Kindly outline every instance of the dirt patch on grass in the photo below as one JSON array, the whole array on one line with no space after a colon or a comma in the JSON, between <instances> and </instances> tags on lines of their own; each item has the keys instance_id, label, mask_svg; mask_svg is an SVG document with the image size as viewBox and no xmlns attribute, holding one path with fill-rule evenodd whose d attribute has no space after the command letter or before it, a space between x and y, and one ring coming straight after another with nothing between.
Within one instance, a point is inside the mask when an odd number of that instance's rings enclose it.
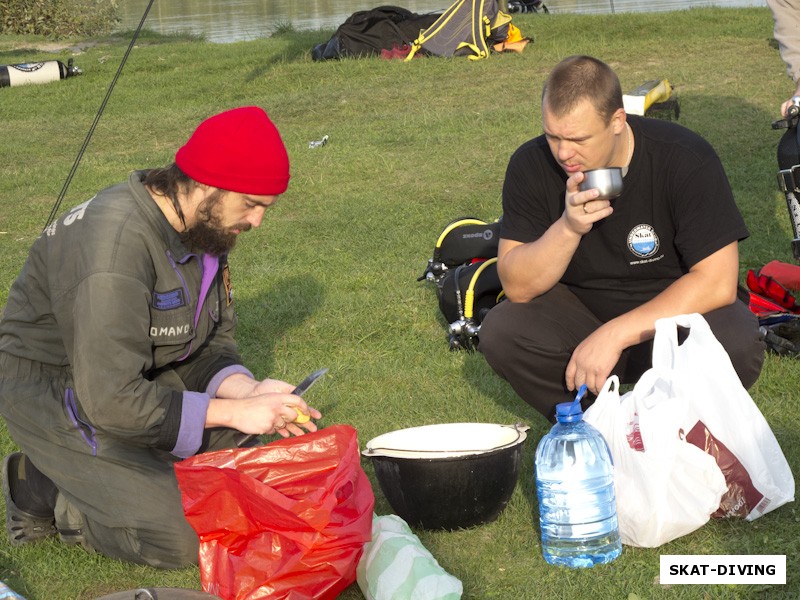
<instances>
[{"instance_id":1,"label":"dirt patch on grass","mask_svg":"<svg viewBox=\"0 0 800 600\"><path fill-rule=\"evenodd\" d=\"M55 41L45 41L18 39L4 39L0 35L0 53L10 55L4 59L0 58L0 64L6 64L16 56L35 53L60 54L68 53L71 55L79 55L92 48L103 44L98 40L85 40L77 41L73 40Z\"/></svg>"},{"instance_id":2,"label":"dirt patch on grass","mask_svg":"<svg viewBox=\"0 0 800 600\"><path fill-rule=\"evenodd\" d=\"M125 44L130 42L131 32L121 32L93 39L78 40L74 39L56 40L34 39L27 39L23 36L11 36L7 37L0 35L0 52L14 53L27 52L42 52L56 54L67 52L73 55L78 55L97 46ZM190 34L177 34L163 35L146 30L143 30L137 41L137 46L151 45L160 43L181 41L190 42L203 42L204 38L198 35ZM4 64L1 59L0 64Z\"/></svg>"},{"instance_id":3,"label":"dirt patch on grass","mask_svg":"<svg viewBox=\"0 0 800 600\"><path fill-rule=\"evenodd\" d=\"M56 54L64 51L68 51L73 54L79 54L101 43L97 41L65 42L55 42L55 41L41 42L21 41L0 43L0 49L7 51L32 50Z\"/></svg>"}]
</instances>

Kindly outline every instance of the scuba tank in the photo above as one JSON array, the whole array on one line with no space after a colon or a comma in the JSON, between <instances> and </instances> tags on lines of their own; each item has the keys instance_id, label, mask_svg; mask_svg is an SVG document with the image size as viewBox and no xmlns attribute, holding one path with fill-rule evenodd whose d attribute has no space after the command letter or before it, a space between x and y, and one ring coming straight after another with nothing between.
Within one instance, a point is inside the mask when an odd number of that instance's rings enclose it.
<instances>
[{"instance_id":1,"label":"scuba tank","mask_svg":"<svg viewBox=\"0 0 800 600\"><path fill-rule=\"evenodd\" d=\"M0 87L5 87L52 82L83 73L78 67L73 66L73 59L69 59L67 66L60 60L9 65L0 65Z\"/></svg>"}]
</instances>

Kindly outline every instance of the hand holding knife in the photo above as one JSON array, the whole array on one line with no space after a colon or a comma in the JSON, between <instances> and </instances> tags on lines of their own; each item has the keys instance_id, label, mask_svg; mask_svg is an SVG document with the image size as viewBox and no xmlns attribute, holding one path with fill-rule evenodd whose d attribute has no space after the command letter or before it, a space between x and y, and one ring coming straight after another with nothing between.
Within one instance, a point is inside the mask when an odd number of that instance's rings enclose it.
<instances>
[{"instance_id":1,"label":"hand holding knife","mask_svg":"<svg viewBox=\"0 0 800 600\"><path fill-rule=\"evenodd\" d=\"M328 372L329 368L322 368L306 377L291 393L293 395L301 396L321 377ZM255 434L242 434L237 436L236 443L237 447L241 447L246 445L258 436ZM304 423L311 419L310 417L293 406L291 407L297 411L297 417L294 422L300 423Z\"/></svg>"}]
</instances>

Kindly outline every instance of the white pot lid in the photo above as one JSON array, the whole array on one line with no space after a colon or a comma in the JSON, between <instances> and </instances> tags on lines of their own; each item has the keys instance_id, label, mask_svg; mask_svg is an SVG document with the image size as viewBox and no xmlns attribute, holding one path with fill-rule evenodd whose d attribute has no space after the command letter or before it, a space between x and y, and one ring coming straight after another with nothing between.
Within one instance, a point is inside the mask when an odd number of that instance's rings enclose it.
<instances>
[{"instance_id":1,"label":"white pot lid","mask_svg":"<svg viewBox=\"0 0 800 600\"><path fill-rule=\"evenodd\" d=\"M382 456L402 458L423 458L427 459L448 458L480 454L512 446L522 442L526 439L529 427L521 424L507 425L484 423L447 423L422 426L398 430L380 435L367 442L363 455L369 456Z\"/></svg>"}]
</instances>

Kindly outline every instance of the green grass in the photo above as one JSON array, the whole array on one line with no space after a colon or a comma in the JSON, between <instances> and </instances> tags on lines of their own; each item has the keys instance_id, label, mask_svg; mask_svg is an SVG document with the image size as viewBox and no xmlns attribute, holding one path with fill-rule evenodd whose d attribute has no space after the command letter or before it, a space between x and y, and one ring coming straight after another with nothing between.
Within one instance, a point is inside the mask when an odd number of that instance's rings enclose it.
<instances>
[{"instance_id":1,"label":"green grass","mask_svg":"<svg viewBox=\"0 0 800 600\"><path fill-rule=\"evenodd\" d=\"M711 522L700 530L657 549L626 548L617 562L590 570L570 571L548 566L541 557L532 463L537 440L550 426L493 374L479 354L450 353L433 289L417 280L445 223L464 214L491 220L499 216L502 181L508 158L519 144L540 132L539 95L545 74L565 55L588 52L613 64L626 90L659 76L670 80L681 103L681 123L707 137L720 154L752 236L741 245L741 272L774 259L792 262L790 225L784 199L776 188L776 149L781 133L770 129L780 104L793 90L777 51L769 44L773 24L768 9L699 9L663 14L514 16L523 33L536 39L522 54L495 55L484 61L420 59L407 63L374 59L312 63L309 50L333 33L293 31L286 23L269 39L221 45L148 35L133 50L61 207L78 205L100 188L123 179L131 169L165 164L202 118L235 105L256 104L265 107L284 135L292 163L291 187L259 229L242 238L230 261L240 315L240 350L256 374L296 381L323 365L331 370L307 398L325 414L321 424L347 423L357 428L362 444L378 434L401 427L451 421L524 422L531 426L518 488L497 522L461 532L417 532L445 569L463 581L466 599L519 598L708 599L796 598L800 589L797 542L800 537L800 515L791 503L753 522ZM44 224L128 45L123 37L110 38L76 52L47 53L36 49L39 39L0 36L0 64L71 57L85 73L64 82L0 89L0 305ZM12 550L0 534L0 577L29 600L90 599L109 592L144 586L200 587L197 569L167 572L125 564L53 542ZM738 554L787 554L787 586L660 586L657 579L661 554ZM800 466L800 422L796 407L800 362L770 356L751 395L769 420L793 468ZM362 465L374 483L378 514L390 512L366 458ZM9 452L15 445L0 430L0 451ZM330 135L327 146L310 150L307 142ZM341 598L362 598L355 584Z\"/></svg>"}]
</instances>

